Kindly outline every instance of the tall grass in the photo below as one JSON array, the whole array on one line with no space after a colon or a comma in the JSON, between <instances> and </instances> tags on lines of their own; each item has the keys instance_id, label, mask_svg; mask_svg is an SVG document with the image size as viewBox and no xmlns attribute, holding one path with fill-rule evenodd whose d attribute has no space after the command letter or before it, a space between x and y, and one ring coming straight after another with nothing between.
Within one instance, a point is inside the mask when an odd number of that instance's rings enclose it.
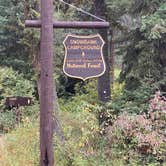
<instances>
[{"instance_id":1,"label":"tall grass","mask_svg":"<svg viewBox=\"0 0 166 166\"><path fill-rule=\"evenodd\" d=\"M0 166L31 166L38 165L39 161L39 143L38 139L39 139L38 125L30 122L27 122L17 128L16 130L11 132L11 133L6 135L1 138L0 155Z\"/></svg>"}]
</instances>

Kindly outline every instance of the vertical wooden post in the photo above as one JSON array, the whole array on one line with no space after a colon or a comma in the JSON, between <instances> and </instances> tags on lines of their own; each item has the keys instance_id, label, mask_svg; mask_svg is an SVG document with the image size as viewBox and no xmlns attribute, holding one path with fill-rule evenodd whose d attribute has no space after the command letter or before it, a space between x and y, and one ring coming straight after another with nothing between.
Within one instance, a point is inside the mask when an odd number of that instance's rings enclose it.
<instances>
[{"instance_id":1,"label":"vertical wooden post","mask_svg":"<svg viewBox=\"0 0 166 166\"><path fill-rule=\"evenodd\" d=\"M111 98L110 96L111 94L110 88L111 90L110 74L110 58L108 52L108 46L107 29L102 29L104 30L99 30L99 32L103 39L106 43L103 49L103 53L106 65L106 70L104 74L103 76L102 74L102 76L98 78L98 97L99 101L105 102L109 102Z\"/></svg>"},{"instance_id":2,"label":"vertical wooden post","mask_svg":"<svg viewBox=\"0 0 166 166\"><path fill-rule=\"evenodd\" d=\"M53 118L52 118L54 102L54 94L53 89L54 91L53 84L53 64L52 66L53 58L53 0L41 0L41 38L40 51L41 71L40 75L41 79L41 86L40 107L40 166L53 166L54 164L53 143Z\"/></svg>"},{"instance_id":3,"label":"vertical wooden post","mask_svg":"<svg viewBox=\"0 0 166 166\"><path fill-rule=\"evenodd\" d=\"M111 54L110 59L110 64L111 68L110 66L111 76L111 87L113 87L115 77L114 79L114 70L115 58L115 54L114 39L114 29L110 29L109 35L111 36L111 41L109 41L110 45L111 45L110 50L110 56Z\"/></svg>"},{"instance_id":4,"label":"vertical wooden post","mask_svg":"<svg viewBox=\"0 0 166 166\"><path fill-rule=\"evenodd\" d=\"M104 45L103 52L104 57L106 65L106 72L102 76L98 78L98 97L99 101L106 102L108 102L110 99L110 93L111 95L110 88L110 58L108 52L108 37L107 30L106 28L104 29L99 30L99 32L106 44ZM94 6L96 15L102 18L106 17L105 16L106 9L105 6L105 2L102 0L94 0Z\"/></svg>"},{"instance_id":5,"label":"vertical wooden post","mask_svg":"<svg viewBox=\"0 0 166 166\"><path fill-rule=\"evenodd\" d=\"M53 63L52 65L53 59L53 26L57 28L105 28L109 26L108 22L53 22L53 0L41 0L41 20L32 21L28 20L26 22L26 26L33 27L41 27L40 55L40 112L40 166L54 166L53 139L53 124L55 128L59 130L57 121L53 123L53 113L54 107L55 91L53 77ZM106 73L99 80L98 88L99 96L99 100L104 101L108 101L110 97L110 82L109 71L108 48L106 44L104 50L106 65ZM101 31L101 33L105 42L108 43L107 38L107 29ZM96 4L100 5L95 5L100 12L101 7L100 4L103 4L103 0L95 0ZM63 135L58 135L61 137ZM55 120L57 120L56 118L55 116Z\"/></svg>"}]
</instances>

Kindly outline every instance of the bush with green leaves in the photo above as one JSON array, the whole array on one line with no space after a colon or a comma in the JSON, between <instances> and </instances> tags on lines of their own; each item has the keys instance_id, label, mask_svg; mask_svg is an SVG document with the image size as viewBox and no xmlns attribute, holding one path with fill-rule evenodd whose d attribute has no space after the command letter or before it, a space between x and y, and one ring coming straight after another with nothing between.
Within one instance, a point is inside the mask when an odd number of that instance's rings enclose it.
<instances>
[{"instance_id":1,"label":"bush with green leaves","mask_svg":"<svg viewBox=\"0 0 166 166\"><path fill-rule=\"evenodd\" d=\"M165 113L163 109L165 106L163 103L162 99L155 95L149 102L147 110L152 110L146 114L135 114L116 112L116 110L110 108L109 103L107 107L96 103L89 103L83 99L80 104L81 95L69 101L60 102L60 107L62 111L60 114L64 137L64 144L62 145L56 136L54 142L55 161L58 166L94 166L98 165L102 166L111 165L136 165L136 166L149 164L154 165L165 164L165 137L164 132L165 128L165 119L164 117ZM18 166L23 164L38 165L39 161L39 143L37 138L39 137L39 123L38 119L35 123L28 117L24 117L22 121L23 123L13 131L5 136L5 149L0 149L0 157L2 154L2 163L6 166L10 165L10 163L15 162ZM107 127L104 135L100 127L99 122L97 117L98 113L103 112L103 109L111 120L111 123ZM35 112L39 109L33 108L31 112ZM156 96L158 100L159 105L156 105ZM23 144L20 148L19 143ZM115 99L117 99L116 95Z\"/></svg>"},{"instance_id":2,"label":"bush with green leaves","mask_svg":"<svg viewBox=\"0 0 166 166\"><path fill-rule=\"evenodd\" d=\"M59 166L68 166L66 165L74 166L90 166L88 165L94 166L98 165L103 166L107 163L108 165L110 162L103 153L104 149L103 146L105 143L104 137L100 136L98 130L99 132L98 120L89 108L86 107L79 112L61 112L61 116L62 124L64 135L64 140L65 140L63 145L59 143L59 141L55 136L54 145L55 164ZM0 155L2 159L1 163L5 166L11 165L13 163L19 166L26 165L33 166L38 165L39 161L39 124L39 120L33 124L29 118L25 118L22 124L15 130L5 136L4 141L4 147L0 147Z\"/></svg>"},{"instance_id":3,"label":"bush with green leaves","mask_svg":"<svg viewBox=\"0 0 166 166\"><path fill-rule=\"evenodd\" d=\"M25 79L23 75L22 74L15 71L11 68L4 67L6 68L0 68L0 97L1 95L0 102L0 103L1 108L4 104L4 100L5 102L6 97L15 96L20 96L33 97L34 89L34 83L32 81Z\"/></svg>"},{"instance_id":4,"label":"bush with green leaves","mask_svg":"<svg viewBox=\"0 0 166 166\"><path fill-rule=\"evenodd\" d=\"M164 92L166 91L166 79L165 75L166 71L166 55L165 57L166 47L165 48L166 42L166 14L165 16L166 5L165 1L154 0L153 2L149 1L146 2L140 1L140 6L138 5L140 12L138 13L140 16L140 25L137 29L130 31L129 43L126 49L126 53L124 57L123 62L121 76L121 81L125 81L127 90L134 90L138 88L142 85L142 82L159 89Z\"/></svg>"},{"instance_id":5,"label":"bush with green leaves","mask_svg":"<svg viewBox=\"0 0 166 166\"><path fill-rule=\"evenodd\" d=\"M115 155L114 157L119 155L119 151L125 157L126 163L131 164L137 161L137 164L141 164L145 165L150 163L161 164L166 163L166 156L165 158L166 150L166 134L165 136L166 117L165 111L166 105L166 101L164 97L158 92L154 96L149 102L148 112L140 114L131 114L127 112L121 113L106 130L108 141L110 145L112 153Z\"/></svg>"},{"instance_id":6,"label":"bush with green leaves","mask_svg":"<svg viewBox=\"0 0 166 166\"><path fill-rule=\"evenodd\" d=\"M31 81L24 78L22 74L15 71L11 68L10 68L4 67L6 68L0 68L0 131L8 131L14 127L21 119L20 119L22 116L31 115L35 113L31 113L31 108L22 108L16 109L16 108L9 110L8 111L5 107L5 101L7 97L15 96L19 96L30 97L33 99L34 87L34 83Z\"/></svg>"}]
</instances>

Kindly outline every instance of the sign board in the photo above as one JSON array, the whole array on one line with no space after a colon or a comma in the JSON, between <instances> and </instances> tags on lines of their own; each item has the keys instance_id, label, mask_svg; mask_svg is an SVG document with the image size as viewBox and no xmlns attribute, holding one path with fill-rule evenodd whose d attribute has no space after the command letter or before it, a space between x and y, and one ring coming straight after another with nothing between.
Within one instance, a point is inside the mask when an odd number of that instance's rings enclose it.
<instances>
[{"instance_id":1,"label":"sign board","mask_svg":"<svg viewBox=\"0 0 166 166\"><path fill-rule=\"evenodd\" d=\"M104 73L106 69L105 63L102 51L103 47L105 43L101 36L99 34L95 35L85 36L80 36L74 35L68 34L70 35L67 35L63 43L65 47L65 55L63 67L63 70L66 75L70 77L78 78L84 80L85 80L89 78L98 77L104 74Z\"/></svg>"},{"instance_id":2,"label":"sign board","mask_svg":"<svg viewBox=\"0 0 166 166\"><path fill-rule=\"evenodd\" d=\"M28 97L25 97L15 96L13 97L7 97L6 100L5 104L6 106L11 108L14 107L24 106L28 106L32 104L32 98Z\"/></svg>"}]
</instances>

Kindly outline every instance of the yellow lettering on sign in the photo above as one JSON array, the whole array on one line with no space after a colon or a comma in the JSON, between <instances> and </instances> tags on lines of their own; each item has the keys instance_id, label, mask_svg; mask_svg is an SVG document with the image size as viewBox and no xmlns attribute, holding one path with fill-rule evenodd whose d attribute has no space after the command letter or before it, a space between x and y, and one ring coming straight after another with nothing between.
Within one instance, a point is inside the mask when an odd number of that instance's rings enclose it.
<instances>
[{"instance_id":1,"label":"yellow lettering on sign","mask_svg":"<svg viewBox=\"0 0 166 166\"><path fill-rule=\"evenodd\" d=\"M70 45L72 46L67 46L67 49L70 50L76 50L80 49L85 50L100 50L100 46L98 45Z\"/></svg>"},{"instance_id":2,"label":"yellow lettering on sign","mask_svg":"<svg viewBox=\"0 0 166 166\"><path fill-rule=\"evenodd\" d=\"M101 68L101 63L95 64L88 63L88 68Z\"/></svg>"},{"instance_id":3,"label":"yellow lettering on sign","mask_svg":"<svg viewBox=\"0 0 166 166\"><path fill-rule=\"evenodd\" d=\"M70 44L87 44L85 45L90 44L97 44L97 40L93 40L92 38L92 40L82 39L81 40L77 39L78 40L71 39L70 42Z\"/></svg>"},{"instance_id":4,"label":"yellow lettering on sign","mask_svg":"<svg viewBox=\"0 0 166 166\"><path fill-rule=\"evenodd\" d=\"M101 68L101 63L95 64L90 63L76 64L74 63L70 64L72 63L67 63L66 66L68 68L97 68L95 69L100 68Z\"/></svg>"},{"instance_id":5,"label":"yellow lettering on sign","mask_svg":"<svg viewBox=\"0 0 166 166\"><path fill-rule=\"evenodd\" d=\"M67 68L86 68L86 63L80 64L73 64L67 63Z\"/></svg>"}]
</instances>

